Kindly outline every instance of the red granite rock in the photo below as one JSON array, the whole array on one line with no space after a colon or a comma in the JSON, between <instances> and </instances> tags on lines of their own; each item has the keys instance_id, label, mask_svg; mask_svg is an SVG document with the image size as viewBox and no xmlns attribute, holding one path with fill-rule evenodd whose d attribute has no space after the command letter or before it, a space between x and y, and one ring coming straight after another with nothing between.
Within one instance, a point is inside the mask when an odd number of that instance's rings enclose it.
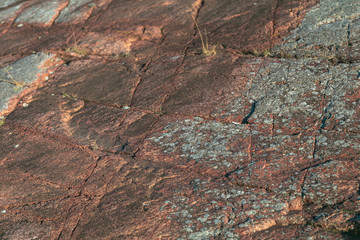
<instances>
[{"instance_id":1,"label":"red granite rock","mask_svg":"<svg viewBox=\"0 0 360 240\"><path fill-rule=\"evenodd\" d=\"M47 74L47 80L18 96L14 109L9 109L0 121L0 239L322 239L357 239L359 232L359 107L359 65L356 61L356 15L347 16L348 8L344 7L344 19L349 22L349 39L355 44L348 47L349 59L328 59L325 54L318 57L299 57L288 50L284 38L300 25L307 11L316 4L316 0L268 1L169 0L142 1L47 1L7 1L0 6L0 16L7 16L0 27L0 63L7 66L35 51L50 52L63 60ZM216 53L206 55L206 39ZM281 49L270 52L275 47Z\"/></svg>"}]
</instances>

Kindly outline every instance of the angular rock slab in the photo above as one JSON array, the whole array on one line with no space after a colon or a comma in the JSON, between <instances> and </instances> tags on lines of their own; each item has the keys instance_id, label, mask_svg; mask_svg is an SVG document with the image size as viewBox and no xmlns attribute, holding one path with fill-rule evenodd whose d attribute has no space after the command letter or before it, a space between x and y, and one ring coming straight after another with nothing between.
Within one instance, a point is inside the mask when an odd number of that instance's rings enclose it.
<instances>
[{"instance_id":1,"label":"angular rock slab","mask_svg":"<svg viewBox=\"0 0 360 240\"><path fill-rule=\"evenodd\" d=\"M93 169L96 165L97 157L92 155L90 152L75 146L65 140L57 140L44 136L40 133L35 133L28 129L10 129L3 125L0 130L1 132L1 147L0 153L1 157L0 166L2 173L0 210L1 208L0 221L0 232L2 237L10 237L14 234L20 239L25 239L31 236L35 236L47 238L56 238L57 232L66 219L70 222L70 219L77 216L84 201L79 195L80 190L83 184L91 174ZM76 205L79 205L73 209L71 208Z\"/></svg>"},{"instance_id":2,"label":"angular rock slab","mask_svg":"<svg viewBox=\"0 0 360 240\"><path fill-rule=\"evenodd\" d=\"M170 168L170 172L166 171L163 167L155 165L144 159L137 159L136 161L132 161L123 166L111 175L105 177L110 177L106 185L104 195L94 204L88 206L81 217L78 226L74 232L75 237L81 239L88 239L94 236L98 236L102 238L152 238L156 230L164 219L156 217L157 213L151 209L147 208L147 203L155 202L163 198L162 185L168 183L167 179L174 179L178 174ZM97 182L91 182L85 185L85 189ZM93 177L101 177L103 173ZM143 223L139 226L139 220Z\"/></svg>"},{"instance_id":3,"label":"angular rock slab","mask_svg":"<svg viewBox=\"0 0 360 240\"><path fill-rule=\"evenodd\" d=\"M44 181L35 178L29 174L24 173L20 171L10 171L2 170L1 183L0 190L1 188L0 206L1 210L6 210L7 213L11 207L24 205L44 201L44 202L66 196L68 190L62 186L60 186Z\"/></svg>"},{"instance_id":4,"label":"angular rock slab","mask_svg":"<svg viewBox=\"0 0 360 240\"><path fill-rule=\"evenodd\" d=\"M122 168L120 172L115 174L116 178L108 185L109 192L102 198L98 205L94 205L87 209L80 221L74 235L85 239L92 235L104 237L123 238L128 236L150 238L172 237L191 239L208 238L215 235L225 236L229 239L238 239L243 234L251 233L255 229L267 228L275 224L275 221L268 221L265 217L278 218L284 215L287 211L286 197L278 196L274 193L272 198L268 200L266 190L232 186L227 182L212 180L194 173L189 177L187 172L179 171L173 168L166 168L156 165L149 166L145 158ZM141 226L137 225L140 218L147 225ZM127 219L125 225L123 221L123 217ZM146 183L140 180L147 179ZM109 207L113 210L108 211Z\"/></svg>"}]
</instances>

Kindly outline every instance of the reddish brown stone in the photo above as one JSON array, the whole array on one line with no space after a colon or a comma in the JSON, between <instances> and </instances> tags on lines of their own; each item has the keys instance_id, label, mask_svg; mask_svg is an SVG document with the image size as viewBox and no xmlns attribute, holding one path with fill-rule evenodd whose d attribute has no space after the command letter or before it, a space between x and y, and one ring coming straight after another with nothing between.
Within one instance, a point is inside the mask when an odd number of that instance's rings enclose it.
<instances>
[{"instance_id":1,"label":"reddish brown stone","mask_svg":"<svg viewBox=\"0 0 360 240\"><path fill-rule=\"evenodd\" d=\"M134 69L133 71L127 63L99 63L96 61L84 61L82 62L76 62L72 63L68 66L64 66L52 81L52 84L45 88L45 91L58 94L62 94L71 98L98 103L100 104L119 107L129 106L131 102L132 94L135 90L139 77Z\"/></svg>"},{"instance_id":2,"label":"reddish brown stone","mask_svg":"<svg viewBox=\"0 0 360 240\"><path fill-rule=\"evenodd\" d=\"M120 109L112 106L108 106L86 100L82 100L75 98L70 94L61 94L63 95L44 93L39 93L33 96L31 100L27 101L28 106L25 108L21 106L10 114L6 119L6 123L16 127L34 129L55 138L60 138L65 137L69 139L74 139L76 143L85 147L89 147L95 151L100 150L115 152L120 152L130 154L137 149L136 144L140 143L157 120L159 116L155 114L128 109ZM32 116L32 119L27 118L28 114ZM109 125L110 121L113 124Z\"/></svg>"},{"instance_id":3,"label":"reddish brown stone","mask_svg":"<svg viewBox=\"0 0 360 240\"><path fill-rule=\"evenodd\" d=\"M260 52L272 48L273 43L285 35L299 24L304 16L307 8L315 4L317 0L307 1L265 1L234 1L230 0L224 1L215 0L205 1L203 6L200 10L199 20L199 25L208 32L208 37L212 44L221 44L231 48L240 49L245 52L250 51L255 51ZM215 9L213 6L217 6Z\"/></svg>"},{"instance_id":4,"label":"reddish brown stone","mask_svg":"<svg viewBox=\"0 0 360 240\"><path fill-rule=\"evenodd\" d=\"M225 96L231 95L231 94L238 85L230 78L228 76L232 68L236 58L226 53L219 52L217 55L211 57L197 56L190 56L185 59L175 79L176 81L176 88L165 96L164 104L162 110L166 113L173 113L194 116L205 117L209 117L211 111L223 101Z\"/></svg>"},{"instance_id":5,"label":"reddish brown stone","mask_svg":"<svg viewBox=\"0 0 360 240\"><path fill-rule=\"evenodd\" d=\"M21 129L9 129L3 126L1 129L2 134L1 143L2 147L1 152L3 158L1 162L3 168L11 172L24 172L33 176L66 188L75 187L79 184L91 173L92 169L96 164L98 157L94 155L89 151L84 151L81 146L77 146L68 140L64 139L63 144L59 144L57 139L44 136L39 132L27 128ZM65 176L63 173L67 173Z\"/></svg>"},{"instance_id":6,"label":"reddish brown stone","mask_svg":"<svg viewBox=\"0 0 360 240\"><path fill-rule=\"evenodd\" d=\"M0 9L0 14L7 14L9 20L0 26L1 36L0 62L6 65L35 51L55 52L65 63L51 74L46 82L19 96L19 102L0 123L0 238L11 239L342 239L350 239L358 234L360 205L359 196L359 143L358 108L359 88L357 63L331 61L322 55L317 59L286 55L284 44L282 54L268 51L301 23L307 9L315 4L314 0L270 1L196 0L162 1L61 1L47 0L42 2L30 1L23 7L18 0ZM216 54L205 55L197 23L211 47L216 44ZM29 11L39 12L53 5L47 16L28 15ZM349 39L356 39L352 32L357 30L353 23L349 28ZM354 41L354 48L348 51L352 58L356 58Z\"/></svg>"}]
</instances>

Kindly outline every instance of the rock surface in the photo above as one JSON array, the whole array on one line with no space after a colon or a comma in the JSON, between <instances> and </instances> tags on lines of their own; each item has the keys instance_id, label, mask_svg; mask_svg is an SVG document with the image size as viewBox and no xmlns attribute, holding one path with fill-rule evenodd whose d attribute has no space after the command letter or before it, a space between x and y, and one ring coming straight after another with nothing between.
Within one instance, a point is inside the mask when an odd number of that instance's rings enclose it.
<instances>
[{"instance_id":1,"label":"rock surface","mask_svg":"<svg viewBox=\"0 0 360 240\"><path fill-rule=\"evenodd\" d=\"M0 64L0 111L0 239L359 239L360 187L360 114L359 101L360 97L358 29L360 6L356 0L331 1L299 0L284 1L186 0L123 1L99 0L30 1L9 0L0 2ZM23 85L16 87L15 81L22 81Z\"/></svg>"}]
</instances>

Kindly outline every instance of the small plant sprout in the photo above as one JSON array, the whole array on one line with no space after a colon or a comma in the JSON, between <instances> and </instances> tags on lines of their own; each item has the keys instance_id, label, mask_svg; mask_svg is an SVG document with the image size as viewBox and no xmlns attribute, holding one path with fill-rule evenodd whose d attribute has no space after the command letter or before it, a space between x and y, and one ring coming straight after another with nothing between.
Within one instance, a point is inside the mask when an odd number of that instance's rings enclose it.
<instances>
[{"instance_id":1,"label":"small plant sprout","mask_svg":"<svg viewBox=\"0 0 360 240\"><path fill-rule=\"evenodd\" d=\"M3 66L2 66L4 71L5 71L10 79L11 80L7 79L0 78L0 81L7 82L14 85L19 88L22 88L28 85L22 81L18 81L13 78L8 69Z\"/></svg>"},{"instance_id":2,"label":"small plant sprout","mask_svg":"<svg viewBox=\"0 0 360 240\"><path fill-rule=\"evenodd\" d=\"M65 52L70 53L75 53L81 56L87 55L89 53L86 50L78 46L78 41L77 43L76 35L74 30L73 25L71 25L72 33L74 34L72 34L74 41L74 42L73 46L67 47L65 50Z\"/></svg>"},{"instance_id":3,"label":"small plant sprout","mask_svg":"<svg viewBox=\"0 0 360 240\"><path fill-rule=\"evenodd\" d=\"M207 33L205 28L205 41L204 43L204 39L200 29L194 17L195 24L197 28L201 41L202 45L202 53L207 56L216 55L216 46L211 46L211 48L209 48L209 46L207 38Z\"/></svg>"}]
</instances>

